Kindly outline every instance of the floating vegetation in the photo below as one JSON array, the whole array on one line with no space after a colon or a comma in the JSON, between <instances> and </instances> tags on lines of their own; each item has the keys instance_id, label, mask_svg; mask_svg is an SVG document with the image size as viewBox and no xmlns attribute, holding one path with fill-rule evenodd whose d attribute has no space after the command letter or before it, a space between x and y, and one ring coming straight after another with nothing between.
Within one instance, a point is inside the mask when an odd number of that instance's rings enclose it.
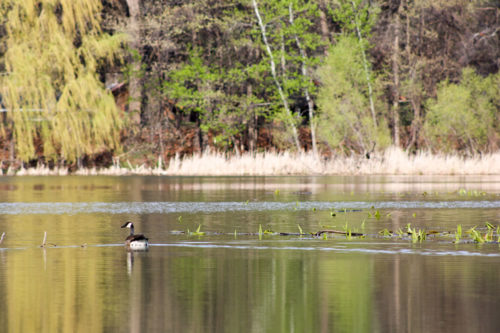
<instances>
[{"instance_id":1,"label":"floating vegetation","mask_svg":"<svg viewBox=\"0 0 500 333\"><path fill-rule=\"evenodd\" d=\"M374 212L368 212L368 217L370 218L374 218L378 220L380 220L381 216L381 214L379 210L375 210ZM373 210L373 207L372 208Z\"/></svg>"},{"instance_id":2,"label":"floating vegetation","mask_svg":"<svg viewBox=\"0 0 500 333\"><path fill-rule=\"evenodd\" d=\"M388 230L386 227L385 229L384 229L380 231L379 230L379 235L383 236L384 237L391 237L393 236L393 232Z\"/></svg>"},{"instance_id":3,"label":"floating vegetation","mask_svg":"<svg viewBox=\"0 0 500 333\"><path fill-rule=\"evenodd\" d=\"M485 241L489 242L493 242L493 235L495 228L493 225L488 222L485 223L485 224L488 230L484 237Z\"/></svg>"},{"instance_id":4,"label":"floating vegetation","mask_svg":"<svg viewBox=\"0 0 500 333\"><path fill-rule=\"evenodd\" d=\"M467 191L467 190L462 188L458 190L458 194L461 196L477 197L481 196L485 196L486 194L487 193L483 191L471 190Z\"/></svg>"},{"instance_id":5,"label":"floating vegetation","mask_svg":"<svg viewBox=\"0 0 500 333\"><path fill-rule=\"evenodd\" d=\"M205 234L205 232L202 232L201 229L201 224L200 224L195 232L190 232L189 228L188 230L187 228L187 234L191 236L204 236Z\"/></svg>"},{"instance_id":6,"label":"floating vegetation","mask_svg":"<svg viewBox=\"0 0 500 333\"><path fill-rule=\"evenodd\" d=\"M313 234L313 235L317 237L321 236L325 234L337 234L347 236L347 231L333 230L321 230L317 232ZM362 236L364 235L362 233L354 232L353 232L349 230L351 238L353 236L357 237Z\"/></svg>"},{"instance_id":7,"label":"floating vegetation","mask_svg":"<svg viewBox=\"0 0 500 333\"><path fill-rule=\"evenodd\" d=\"M496 226L488 222L485 223L487 231L483 233L477 230L477 226L472 227L464 233L461 225L458 225L456 231L452 232L432 230L427 230L414 227L409 223L403 228L399 228L396 232L385 228L374 234L368 234L364 232L358 232L357 228L352 228L346 220L340 231L333 226L321 226L325 228L315 232L307 232L297 223L298 232L276 232L270 229L264 229L260 223L258 233L238 232L235 228L234 232L229 233L213 232L201 232L201 225L199 225L197 230L193 232L174 231L171 232L172 235L181 235L186 234L191 236L216 235L229 235L234 237L235 239L242 236L257 236L261 241L264 236L294 236L302 238L309 236L311 239L318 238L325 240L339 236L351 241L355 237L359 239L384 237L382 238L391 238L396 237L403 240L407 240L413 243L421 243L428 240L430 236L435 240L448 240L454 236L452 243L458 244L475 243L483 244L488 243L500 244L500 226ZM366 218L361 225L362 230L365 226Z\"/></svg>"},{"instance_id":8,"label":"floating vegetation","mask_svg":"<svg viewBox=\"0 0 500 333\"><path fill-rule=\"evenodd\" d=\"M475 226L466 231L470 236L474 242L479 243L484 243L485 241L483 237L481 237L481 235L476 229L477 226Z\"/></svg>"},{"instance_id":9,"label":"floating vegetation","mask_svg":"<svg viewBox=\"0 0 500 333\"><path fill-rule=\"evenodd\" d=\"M347 221L344 227L344 230L346 238L349 240L353 239L352 238L352 232L350 226L349 228Z\"/></svg>"},{"instance_id":10,"label":"floating vegetation","mask_svg":"<svg viewBox=\"0 0 500 333\"><path fill-rule=\"evenodd\" d=\"M457 226L457 230L455 234L455 243L458 243L462 237L462 228L460 224Z\"/></svg>"}]
</instances>

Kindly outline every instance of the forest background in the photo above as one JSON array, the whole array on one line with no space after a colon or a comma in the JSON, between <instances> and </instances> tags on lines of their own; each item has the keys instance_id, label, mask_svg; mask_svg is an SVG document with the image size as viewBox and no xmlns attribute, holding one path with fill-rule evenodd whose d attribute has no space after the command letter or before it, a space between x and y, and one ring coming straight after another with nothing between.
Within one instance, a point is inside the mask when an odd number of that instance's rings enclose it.
<instances>
[{"instance_id":1,"label":"forest background","mask_svg":"<svg viewBox=\"0 0 500 333\"><path fill-rule=\"evenodd\" d=\"M423 151L474 156L498 151L500 143L500 1L482 0L220 0L178 1L156 0L1 0L0 5L0 156L2 169L18 165L33 166L41 163L50 166L108 166L119 160L152 165L160 158L167 162L174 156L189 156L194 153L214 151L238 155L266 151L307 151L326 160L336 156L372 156L390 147L399 147L410 154Z\"/></svg>"}]
</instances>

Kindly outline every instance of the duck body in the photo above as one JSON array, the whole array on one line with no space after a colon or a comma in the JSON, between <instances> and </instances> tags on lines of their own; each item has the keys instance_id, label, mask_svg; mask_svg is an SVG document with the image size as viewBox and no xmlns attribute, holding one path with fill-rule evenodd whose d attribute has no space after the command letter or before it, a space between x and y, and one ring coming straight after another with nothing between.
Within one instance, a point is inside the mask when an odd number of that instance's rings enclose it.
<instances>
[{"instance_id":1,"label":"duck body","mask_svg":"<svg viewBox=\"0 0 500 333\"><path fill-rule=\"evenodd\" d=\"M142 234L134 234L134 226L132 222L126 222L125 224L120 227L123 228L129 228L130 230L130 234L125 240L125 245L129 248L133 250L144 250L148 248L148 238L146 237Z\"/></svg>"}]
</instances>

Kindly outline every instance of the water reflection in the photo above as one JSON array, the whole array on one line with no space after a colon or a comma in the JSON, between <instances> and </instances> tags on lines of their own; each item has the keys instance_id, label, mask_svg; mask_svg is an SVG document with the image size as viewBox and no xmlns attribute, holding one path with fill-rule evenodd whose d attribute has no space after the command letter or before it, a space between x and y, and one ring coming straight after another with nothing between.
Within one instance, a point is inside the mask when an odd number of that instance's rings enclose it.
<instances>
[{"instance_id":1,"label":"water reflection","mask_svg":"<svg viewBox=\"0 0 500 333\"><path fill-rule=\"evenodd\" d=\"M264 178L68 177L0 178L0 233L6 232L0 251L0 332L333 332L472 332L496 332L500 324L497 310L500 305L500 249L498 244L454 244L449 241L428 241L421 244L374 237L381 228L396 229L407 224L444 231L454 229L459 222L465 229L489 221L497 226L500 215L498 177L424 179L421 184L409 178L387 177L278 177ZM370 238L353 240L304 237L232 237L231 232L256 232L259 226L285 232L297 232L298 223L306 231L316 231L324 225L340 228L347 222L354 228L364 227ZM152 241L148 252L128 252L123 243L123 235L119 226L131 219ZM485 195L460 197L456 190L461 187L488 190ZM201 223L204 231L223 232L197 237L171 231L195 230ZM352 208L361 204L362 211L330 215L331 207L341 209L343 205ZM380 219L369 219L366 213L374 203L382 212ZM40 248L44 232L54 247ZM398 194L401 187L410 193Z\"/></svg>"}]
</instances>

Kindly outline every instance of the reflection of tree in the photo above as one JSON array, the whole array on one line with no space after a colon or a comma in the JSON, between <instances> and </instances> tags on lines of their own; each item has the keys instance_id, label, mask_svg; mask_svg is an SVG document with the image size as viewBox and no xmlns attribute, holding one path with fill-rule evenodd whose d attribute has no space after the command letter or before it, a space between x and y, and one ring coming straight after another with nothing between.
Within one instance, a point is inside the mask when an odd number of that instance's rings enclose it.
<instances>
[{"instance_id":1,"label":"reflection of tree","mask_svg":"<svg viewBox=\"0 0 500 333\"><path fill-rule=\"evenodd\" d=\"M482 331L495 331L500 322L494 311L494 304L498 304L498 298L489 296L492 290L496 290L498 271L491 270L486 262L492 262L485 258L459 257L440 257L413 255L398 255L389 260L379 260L375 272L375 284L379 286L374 305L377 310L375 315L383 326L385 332L393 332L412 331L416 332L443 331L466 331L476 329Z\"/></svg>"},{"instance_id":2,"label":"reflection of tree","mask_svg":"<svg viewBox=\"0 0 500 333\"><path fill-rule=\"evenodd\" d=\"M1 331L20 332L99 332L106 331L106 327L119 327L119 321L120 307L126 304L127 289L123 287L121 279L116 279L117 275L126 273L124 269L102 267L109 263L110 253L117 248L46 248L46 263L44 263L43 249L33 248L20 251L14 254L9 254L8 260L5 266L5 281L1 284L6 286L6 294L1 303L6 303L5 314L7 320L1 322L9 324L8 329Z\"/></svg>"},{"instance_id":3,"label":"reflection of tree","mask_svg":"<svg viewBox=\"0 0 500 333\"><path fill-rule=\"evenodd\" d=\"M335 328L358 331L366 331L372 321L371 304L371 266L368 261L369 257L364 256L354 263L346 257L335 258L329 255L317 261L317 253L285 251L276 251L254 250L244 251L221 249L191 249L187 251L176 248L167 248L167 258L156 264L161 271L152 275L150 288L143 289L151 303L146 307L154 311L161 309L160 321L144 322L142 327L148 330L179 331L253 331L258 332L273 331L330 331Z\"/></svg>"},{"instance_id":4,"label":"reflection of tree","mask_svg":"<svg viewBox=\"0 0 500 333\"><path fill-rule=\"evenodd\" d=\"M437 257L408 254L365 254L328 251L160 247L152 247L149 252L134 253L134 263L131 274L127 275L127 252L122 247L88 247L84 248L46 248L46 269L44 269L43 249L35 248L9 253L0 277L0 297L0 327L1 331L28 332L80 331L93 332L121 331L142 332L146 331L177 332L280 332L299 331L324 332L339 331L370 332L431 331L446 322L446 327L458 331L470 327L479 327L484 331L491 331L499 325L495 310L498 269L491 269L491 258ZM325 244L336 246L346 245L329 239ZM257 247L267 245L263 242L254 243Z\"/></svg>"}]
</instances>

